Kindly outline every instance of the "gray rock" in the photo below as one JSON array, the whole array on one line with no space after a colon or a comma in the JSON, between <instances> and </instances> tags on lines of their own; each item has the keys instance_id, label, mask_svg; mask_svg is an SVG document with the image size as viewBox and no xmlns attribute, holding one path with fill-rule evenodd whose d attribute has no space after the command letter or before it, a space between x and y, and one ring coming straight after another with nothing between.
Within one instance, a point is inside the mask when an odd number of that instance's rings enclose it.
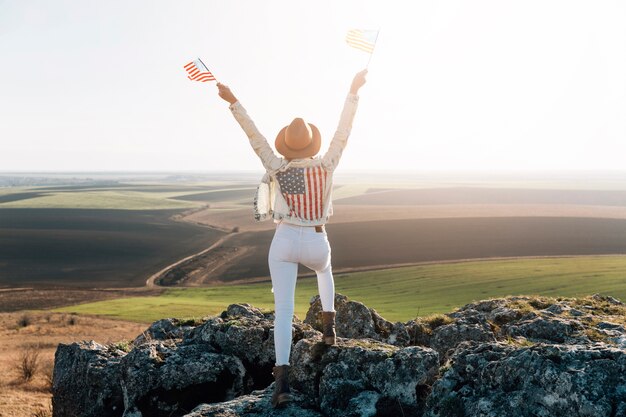
<instances>
[{"instance_id":1,"label":"gray rock","mask_svg":"<svg viewBox=\"0 0 626 417\"><path fill-rule=\"evenodd\" d=\"M496 341L495 336L484 314L477 310L469 308L463 311L463 315L457 315L455 322L446 325L440 326L433 330L430 340L430 346L436 350L439 354L442 364L453 351L457 345L466 340L486 341Z\"/></svg>"},{"instance_id":2,"label":"gray rock","mask_svg":"<svg viewBox=\"0 0 626 417\"><path fill-rule=\"evenodd\" d=\"M248 303L240 303L238 304L230 304L224 312L219 316L223 319L243 317L258 318L263 319L267 317L260 309L255 307ZM273 314L272 317L273 320Z\"/></svg>"},{"instance_id":3,"label":"gray rock","mask_svg":"<svg viewBox=\"0 0 626 417\"><path fill-rule=\"evenodd\" d=\"M625 333L626 331L623 326L624 325L603 321L601 321L596 324L597 329L610 330L615 330L621 332L621 333Z\"/></svg>"},{"instance_id":4,"label":"gray rock","mask_svg":"<svg viewBox=\"0 0 626 417\"><path fill-rule=\"evenodd\" d=\"M244 383L247 376L245 368L238 358L208 351L206 345L178 346L160 341L153 341L133 349L120 363L122 373L120 383L124 397L124 406L128 413L135 413L139 410L144 416L161 415L179 415L200 403L230 400L244 393L246 387Z\"/></svg>"},{"instance_id":5,"label":"gray rock","mask_svg":"<svg viewBox=\"0 0 626 417\"><path fill-rule=\"evenodd\" d=\"M614 416L626 416L626 402L622 401L618 402L620 403L616 403Z\"/></svg>"},{"instance_id":6,"label":"gray rock","mask_svg":"<svg viewBox=\"0 0 626 417\"><path fill-rule=\"evenodd\" d=\"M352 417L373 417L379 415L379 411L377 408L377 404L381 403L381 394L375 391L370 391L366 390L359 393L349 401L344 411L344 415Z\"/></svg>"},{"instance_id":7,"label":"gray rock","mask_svg":"<svg viewBox=\"0 0 626 417\"><path fill-rule=\"evenodd\" d=\"M499 325L505 324L521 318L522 314L517 310L503 306L499 306L489 312L485 316L487 320Z\"/></svg>"},{"instance_id":8,"label":"gray rock","mask_svg":"<svg viewBox=\"0 0 626 417\"><path fill-rule=\"evenodd\" d=\"M192 331L182 343L186 345L191 345L201 343L208 345L217 352L236 356L249 363L256 363L264 365L276 362L273 352L273 325L271 321L257 318L243 317L236 319L224 320L216 316L208 320L202 325Z\"/></svg>"},{"instance_id":9,"label":"gray rock","mask_svg":"<svg viewBox=\"0 0 626 417\"><path fill-rule=\"evenodd\" d=\"M422 409L425 395L434 381L438 366L438 354L433 349L415 346L398 347L371 339L347 339L341 338L336 345L328 347L316 340L303 339L297 343L295 348L290 382L298 390L319 402L321 411L327 415L342 417L354 415L354 411L349 405L366 396L370 405L363 409L366 416L373 407L380 412L385 408L387 413L395 409L399 416L403 409L407 415L413 415ZM361 394L367 390L369 394Z\"/></svg>"},{"instance_id":10,"label":"gray rock","mask_svg":"<svg viewBox=\"0 0 626 417\"><path fill-rule=\"evenodd\" d=\"M264 390L257 390L229 401L210 404L202 404L197 406L189 413L184 417L260 417L267 416L296 417L323 417L324 415L315 410L315 404L296 390L291 389L292 399L291 403L278 410L273 409L271 403L271 398L274 387L274 382Z\"/></svg>"},{"instance_id":11,"label":"gray rock","mask_svg":"<svg viewBox=\"0 0 626 417\"><path fill-rule=\"evenodd\" d=\"M184 324L181 320L173 318L167 318L156 321L152 324L132 342L136 346L151 340L165 340L181 338L185 335L184 334L194 328L194 326Z\"/></svg>"},{"instance_id":12,"label":"gray rock","mask_svg":"<svg viewBox=\"0 0 626 417\"><path fill-rule=\"evenodd\" d=\"M569 314L571 316L577 317L586 316L588 313L583 312L576 308L571 307L565 301L561 301L554 304L543 310L540 310L540 312L547 312L554 313L552 316L557 315L561 316L565 314Z\"/></svg>"},{"instance_id":13,"label":"gray rock","mask_svg":"<svg viewBox=\"0 0 626 417\"><path fill-rule=\"evenodd\" d=\"M220 316L211 318L185 335L182 345L192 345L201 344L208 345L212 351L234 356L241 360L251 379L251 388L256 390L264 388L274 380L271 371L275 364L274 333L274 318L273 313L262 313L257 309L246 304L232 304ZM295 320L292 326L292 348L301 338L321 337L321 333L315 330L307 324Z\"/></svg>"},{"instance_id":14,"label":"gray rock","mask_svg":"<svg viewBox=\"0 0 626 417\"><path fill-rule=\"evenodd\" d=\"M472 303L467 304L459 309L450 315L455 316L465 311L472 310L484 313L489 313L501 307L506 306L508 301L503 298L494 298L496 299L482 300ZM514 299L512 297L509 301Z\"/></svg>"},{"instance_id":15,"label":"gray rock","mask_svg":"<svg viewBox=\"0 0 626 417\"><path fill-rule=\"evenodd\" d=\"M529 339L547 342L559 343L580 341L582 336L579 335L579 330L583 330L583 326L578 321L557 317L552 318L534 317L534 318L513 323L509 323L502 328L503 333L513 336L523 336Z\"/></svg>"},{"instance_id":16,"label":"gray rock","mask_svg":"<svg viewBox=\"0 0 626 417\"><path fill-rule=\"evenodd\" d=\"M336 293L334 303L336 312L336 332L338 337L351 338L370 338L392 344L402 346L409 344L409 335L405 324L400 322L393 323L386 320L374 309L366 306L361 302L350 300L344 295ZM320 296L318 294L310 299L310 307L305 318L304 323L311 325L316 331L322 331L322 308Z\"/></svg>"},{"instance_id":17,"label":"gray rock","mask_svg":"<svg viewBox=\"0 0 626 417\"><path fill-rule=\"evenodd\" d=\"M412 320L406 323L405 328L408 334L408 345L430 346L432 334L432 329L425 324L417 320Z\"/></svg>"},{"instance_id":18,"label":"gray rock","mask_svg":"<svg viewBox=\"0 0 626 417\"><path fill-rule=\"evenodd\" d=\"M131 352L87 341L57 346L53 378L53 416L117 417L204 416L226 417L247 416L363 417L412 416L445 417L454 416L568 416L626 416L626 355L625 305L615 298L596 294L583 300L520 296L476 301L447 314L422 317L402 323L385 321L375 310L339 294L336 303L338 330L337 345L328 346L321 342L319 296L313 299L305 323L294 317L290 380L295 400L285 409L273 410L270 401L274 381L270 370L274 364L273 314L247 304L232 304L221 314L196 323L165 319L154 323L131 346Z\"/></svg>"},{"instance_id":19,"label":"gray rock","mask_svg":"<svg viewBox=\"0 0 626 417\"><path fill-rule=\"evenodd\" d=\"M625 335L621 335L619 336L613 337L608 339L608 341L613 343L618 347L626 350L626 337Z\"/></svg>"},{"instance_id":20,"label":"gray rock","mask_svg":"<svg viewBox=\"0 0 626 417\"><path fill-rule=\"evenodd\" d=\"M411 343L411 338L407 324L400 322L394 322L391 330L387 336L383 341L386 343L398 346L409 346L415 343Z\"/></svg>"},{"instance_id":21,"label":"gray rock","mask_svg":"<svg viewBox=\"0 0 626 417\"><path fill-rule=\"evenodd\" d=\"M335 297L336 323L336 330L337 336L347 338L368 338L380 339L381 335L377 332L377 326L383 325L379 331L384 332L389 330L391 324L382 319L378 318L374 319L374 312L362 303L350 300L347 297L337 293ZM322 331L322 324L321 313L322 309L320 297L318 295L311 300L309 309L304 322L311 325L315 330Z\"/></svg>"},{"instance_id":22,"label":"gray rock","mask_svg":"<svg viewBox=\"0 0 626 417\"><path fill-rule=\"evenodd\" d=\"M592 294L592 298L597 301L606 302L610 304L615 305L624 306L625 304L620 300L608 295L602 295L598 293Z\"/></svg>"},{"instance_id":23,"label":"gray rock","mask_svg":"<svg viewBox=\"0 0 626 417\"><path fill-rule=\"evenodd\" d=\"M565 303L560 303L560 302L552 305L546 308L545 310L558 315L562 314L567 311L572 309L570 309Z\"/></svg>"},{"instance_id":24,"label":"gray rock","mask_svg":"<svg viewBox=\"0 0 626 417\"><path fill-rule=\"evenodd\" d=\"M579 310L574 308L569 308L568 311L571 316L579 317L580 316L585 316L583 315L587 314Z\"/></svg>"},{"instance_id":25,"label":"gray rock","mask_svg":"<svg viewBox=\"0 0 626 417\"><path fill-rule=\"evenodd\" d=\"M65 344L59 344L55 353L52 390L52 400L54 416L120 416L124 410L122 390L118 382L121 378L121 372L119 364L126 353L120 350L110 349L93 341L82 341L77 343Z\"/></svg>"},{"instance_id":26,"label":"gray rock","mask_svg":"<svg viewBox=\"0 0 626 417\"><path fill-rule=\"evenodd\" d=\"M626 400L626 351L609 348L605 345L589 346L580 345L566 346L539 344L529 347L518 347L500 343L463 342L450 359L450 366L441 378L435 382L427 403L426 417L463 416L574 416L607 417L621 414L613 414L618 406Z\"/></svg>"}]
</instances>

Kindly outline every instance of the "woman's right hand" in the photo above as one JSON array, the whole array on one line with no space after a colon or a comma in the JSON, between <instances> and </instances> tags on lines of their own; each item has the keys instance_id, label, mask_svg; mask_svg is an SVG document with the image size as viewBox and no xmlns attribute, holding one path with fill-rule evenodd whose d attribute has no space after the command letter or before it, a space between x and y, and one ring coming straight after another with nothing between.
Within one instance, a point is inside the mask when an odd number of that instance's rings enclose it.
<instances>
[{"instance_id":1,"label":"woman's right hand","mask_svg":"<svg viewBox=\"0 0 626 417\"><path fill-rule=\"evenodd\" d=\"M231 104L236 103L237 99L232 92L229 87L219 82L217 84L218 89L218 93L220 97Z\"/></svg>"},{"instance_id":2,"label":"woman's right hand","mask_svg":"<svg viewBox=\"0 0 626 417\"><path fill-rule=\"evenodd\" d=\"M352 82L350 90L350 93L354 94L358 94L358 90L364 85L366 81L365 77L368 71L369 70L365 69L356 74Z\"/></svg>"}]
</instances>

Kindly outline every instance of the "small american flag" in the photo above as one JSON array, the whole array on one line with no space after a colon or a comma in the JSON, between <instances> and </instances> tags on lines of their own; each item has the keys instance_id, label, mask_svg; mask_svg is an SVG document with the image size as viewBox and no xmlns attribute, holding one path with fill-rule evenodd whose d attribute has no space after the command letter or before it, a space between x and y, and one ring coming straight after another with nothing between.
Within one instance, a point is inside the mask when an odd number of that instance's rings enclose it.
<instances>
[{"instance_id":1,"label":"small american flag","mask_svg":"<svg viewBox=\"0 0 626 417\"><path fill-rule=\"evenodd\" d=\"M347 32L346 41L349 45L353 47L369 53L373 53L375 44L377 40L379 30L372 30L352 29Z\"/></svg>"},{"instance_id":2,"label":"small american flag","mask_svg":"<svg viewBox=\"0 0 626 417\"><path fill-rule=\"evenodd\" d=\"M208 69L199 58L185 65L184 68L188 73L188 78L193 81L208 82L206 81L216 80L212 73Z\"/></svg>"},{"instance_id":3,"label":"small american flag","mask_svg":"<svg viewBox=\"0 0 626 417\"><path fill-rule=\"evenodd\" d=\"M327 171L320 166L314 167L293 167L276 174L282 193L288 204L291 214L305 220L320 220L322 216L323 204L323 199L326 183Z\"/></svg>"}]
</instances>

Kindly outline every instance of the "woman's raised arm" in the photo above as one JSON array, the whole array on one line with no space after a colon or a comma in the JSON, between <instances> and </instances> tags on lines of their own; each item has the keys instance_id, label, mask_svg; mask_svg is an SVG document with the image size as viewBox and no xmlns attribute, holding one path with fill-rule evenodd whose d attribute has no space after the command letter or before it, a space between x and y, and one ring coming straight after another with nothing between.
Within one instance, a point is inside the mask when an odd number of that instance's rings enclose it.
<instances>
[{"instance_id":1,"label":"woman's raised arm","mask_svg":"<svg viewBox=\"0 0 626 417\"><path fill-rule=\"evenodd\" d=\"M278 157L268 143L265 137L260 132L239 101L232 92L228 86L218 82L217 84L219 96L230 104L229 108L240 125L248 137L252 148L261 160L266 170L276 170L283 164L283 159Z\"/></svg>"},{"instance_id":2,"label":"woman's raised arm","mask_svg":"<svg viewBox=\"0 0 626 417\"><path fill-rule=\"evenodd\" d=\"M366 81L365 77L367 73L367 68L356 74L351 84L349 92L345 100L339 123L328 149L322 158L322 163L325 168L332 171L336 168L341 157L351 131L353 121L357 108L359 99L358 92L360 88L364 85Z\"/></svg>"}]
</instances>

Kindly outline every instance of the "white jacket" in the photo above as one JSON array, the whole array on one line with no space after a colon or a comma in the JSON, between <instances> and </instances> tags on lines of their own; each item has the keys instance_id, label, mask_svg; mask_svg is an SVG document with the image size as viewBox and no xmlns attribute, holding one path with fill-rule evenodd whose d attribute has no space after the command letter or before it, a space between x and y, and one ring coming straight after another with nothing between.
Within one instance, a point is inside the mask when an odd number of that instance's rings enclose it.
<instances>
[{"instance_id":1,"label":"white jacket","mask_svg":"<svg viewBox=\"0 0 626 417\"><path fill-rule=\"evenodd\" d=\"M294 224L311 226L325 224L332 214L332 175L338 164L351 130L359 99L358 95L349 93L346 97L338 126L325 155L312 158L287 160L277 155L269 145L266 139L259 131L239 100L228 107L248 137L252 147L263 163L266 173L257 190L254 202L255 218L258 222L272 217L276 223L282 221Z\"/></svg>"}]
</instances>

